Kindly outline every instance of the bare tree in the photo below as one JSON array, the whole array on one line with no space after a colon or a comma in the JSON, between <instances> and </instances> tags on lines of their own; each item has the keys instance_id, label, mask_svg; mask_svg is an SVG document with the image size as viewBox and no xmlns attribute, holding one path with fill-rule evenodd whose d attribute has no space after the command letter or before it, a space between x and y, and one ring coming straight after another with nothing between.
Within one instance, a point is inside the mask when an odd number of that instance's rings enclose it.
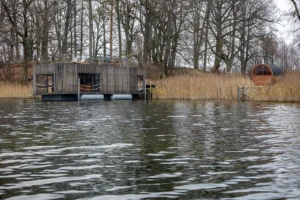
<instances>
[{"instance_id":1,"label":"bare tree","mask_svg":"<svg viewBox=\"0 0 300 200\"><path fill-rule=\"evenodd\" d=\"M293 3L294 9L294 16L296 16L300 21L300 10L298 9L300 9L298 4L299 3L294 0L289 0Z\"/></svg>"},{"instance_id":2,"label":"bare tree","mask_svg":"<svg viewBox=\"0 0 300 200\"><path fill-rule=\"evenodd\" d=\"M140 30L136 28L138 22L137 21L138 9L136 8L137 4L138 3L127 0L123 0L121 3L121 8L123 8L122 11L121 20L124 31L125 37L126 49L125 53L127 56L131 56L132 52L133 43L137 36L140 31Z\"/></svg>"},{"instance_id":3,"label":"bare tree","mask_svg":"<svg viewBox=\"0 0 300 200\"><path fill-rule=\"evenodd\" d=\"M215 55L214 69L212 69L216 72L219 72L219 69L221 65L222 59L224 59L223 46L224 48L225 37L226 37L231 34L232 30L228 29L232 26L231 19L232 21L231 15L233 10L233 6L231 6L231 4L230 0L214 0L212 6L212 17L210 23L209 22L210 29L214 37L215 41L215 46L214 50L212 47L212 49Z\"/></svg>"},{"instance_id":4,"label":"bare tree","mask_svg":"<svg viewBox=\"0 0 300 200\"><path fill-rule=\"evenodd\" d=\"M21 39L22 44L23 48L23 61L24 65L23 70L23 83L27 83L28 81L28 64L30 60L30 54L32 50L32 43L30 40L30 33L29 35L30 23L29 19L30 17L30 7L32 3L33 5L34 0L23 0L19 2L15 0L11 0L9 1L3 0L2 3L8 19L13 29ZM16 4L16 6L11 6L12 4ZM14 16L23 16L17 18ZM12 9L15 8L17 9Z\"/></svg>"},{"instance_id":5,"label":"bare tree","mask_svg":"<svg viewBox=\"0 0 300 200\"><path fill-rule=\"evenodd\" d=\"M140 67L159 66L164 70L164 74L168 76L173 68L179 63L187 63L197 69L202 65L205 72L208 67L209 59L214 59L214 71L219 71L219 67L223 64L227 72L238 69L245 74L249 66L264 58L267 63L279 63L289 68L295 66L294 58L298 58L297 49L284 45L274 35L270 38L272 31L271 24L273 23L272 0L164 0L65 0L56 1L50 0L2 0L0 14L1 31L0 48L3 59L13 62L20 61L20 51L23 52L24 73L23 82L27 80L28 74L27 63L33 59L44 62L48 62L51 55L53 62L61 60L66 61L73 57L79 56L82 61L86 53L91 57L103 53L104 60L107 53L108 33L110 29L109 20L112 19L111 27L112 33L117 36L111 42L114 52L118 52L118 56L121 60L123 54L137 58ZM292 14L299 20L299 0L290 0L296 10Z\"/></svg>"}]
</instances>

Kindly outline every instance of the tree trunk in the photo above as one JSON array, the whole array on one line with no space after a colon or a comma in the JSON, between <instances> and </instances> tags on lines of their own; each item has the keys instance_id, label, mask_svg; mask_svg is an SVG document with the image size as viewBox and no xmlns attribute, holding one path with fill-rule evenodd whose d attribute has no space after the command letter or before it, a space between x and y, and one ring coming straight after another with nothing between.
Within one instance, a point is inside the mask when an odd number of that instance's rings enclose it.
<instances>
[{"instance_id":1,"label":"tree trunk","mask_svg":"<svg viewBox=\"0 0 300 200\"><path fill-rule=\"evenodd\" d=\"M42 35L42 39L41 52L41 56L42 62L47 62L48 60L48 51L49 33L49 22L48 5L48 0L44 0L44 13L43 18Z\"/></svg>"},{"instance_id":2,"label":"tree trunk","mask_svg":"<svg viewBox=\"0 0 300 200\"><path fill-rule=\"evenodd\" d=\"M24 58L23 63L23 77L22 81L24 85L25 84L28 82L28 67L29 57L28 52L29 48L28 35L27 30L24 35L23 42L23 60Z\"/></svg>"},{"instance_id":3,"label":"tree trunk","mask_svg":"<svg viewBox=\"0 0 300 200\"><path fill-rule=\"evenodd\" d=\"M76 0L74 0L73 5L74 3L73 7L74 5L74 12L73 10L74 14L74 18L73 20L74 24L73 22L74 26L73 24L74 28L73 26L74 34L73 32L74 38L74 56L76 59L77 62L77 29L76 31L77 25L77 7Z\"/></svg>"},{"instance_id":4,"label":"tree trunk","mask_svg":"<svg viewBox=\"0 0 300 200\"><path fill-rule=\"evenodd\" d=\"M41 23L41 19L40 15L36 13L36 22L35 27L36 25L35 36L36 34L35 44L37 48L36 49L36 57L35 61L37 61L41 59L41 50L40 46L41 48L42 32L40 31Z\"/></svg>"},{"instance_id":5,"label":"tree trunk","mask_svg":"<svg viewBox=\"0 0 300 200\"><path fill-rule=\"evenodd\" d=\"M151 33L151 13L149 9L151 9L150 6L150 0L146 0L145 3L145 10L146 8L145 15L144 30L143 32L144 36L143 53L143 64L146 65L148 64L149 60L149 56L151 52L150 53L151 45L150 47Z\"/></svg>"},{"instance_id":6,"label":"tree trunk","mask_svg":"<svg viewBox=\"0 0 300 200\"><path fill-rule=\"evenodd\" d=\"M103 26L103 41L104 45L103 52L104 59L105 61L107 56L106 53L107 55L106 50L107 41L106 38L106 29L104 25Z\"/></svg>"},{"instance_id":7,"label":"tree trunk","mask_svg":"<svg viewBox=\"0 0 300 200\"><path fill-rule=\"evenodd\" d=\"M215 56L214 71L214 72L219 73L219 69L221 65L222 60L221 56L222 54L223 44L223 40L220 35L221 34L220 32L217 38L216 45Z\"/></svg>"},{"instance_id":8,"label":"tree trunk","mask_svg":"<svg viewBox=\"0 0 300 200\"><path fill-rule=\"evenodd\" d=\"M19 38L17 33L15 33L16 37L15 44L16 58L16 62L20 62L21 58L19 44Z\"/></svg>"},{"instance_id":9,"label":"tree trunk","mask_svg":"<svg viewBox=\"0 0 300 200\"><path fill-rule=\"evenodd\" d=\"M122 41L121 26L120 10L120 0L116 0L116 7L117 21L118 31L118 35L119 51L119 60L122 60Z\"/></svg>"},{"instance_id":10,"label":"tree trunk","mask_svg":"<svg viewBox=\"0 0 300 200\"><path fill-rule=\"evenodd\" d=\"M93 56L93 23L92 14L93 16L92 9L92 0L88 0L88 12L89 16L88 14L89 22L89 57L92 58Z\"/></svg>"},{"instance_id":11,"label":"tree trunk","mask_svg":"<svg viewBox=\"0 0 300 200\"><path fill-rule=\"evenodd\" d=\"M29 57L28 53L29 49L28 29L28 20L27 15L30 4L27 4L23 2L24 9L23 14L23 28L24 32L23 37L23 72L23 79L22 81L25 85L28 81L28 67Z\"/></svg>"},{"instance_id":12,"label":"tree trunk","mask_svg":"<svg viewBox=\"0 0 300 200\"><path fill-rule=\"evenodd\" d=\"M226 63L226 72L231 72L232 70L232 66L235 55L235 48L236 32L237 21L236 4L235 6L236 1L233 1L233 6L232 4L233 10L233 19L232 30L230 46L230 55L228 57L228 61Z\"/></svg>"},{"instance_id":13,"label":"tree trunk","mask_svg":"<svg viewBox=\"0 0 300 200\"><path fill-rule=\"evenodd\" d=\"M176 57L178 45L179 39L179 33L177 33L179 32L175 33L175 35L173 39L172 47L171 58L170 68L174 68L175 66Z\"/></svg>"},{"instance_id":14,"label":"tree trunk","mask_svg":"<svg viewBox=\"0 0 300 200\"><path fill-rule=\"evenodd\" d=\"M201 13L201 9L203 2L201 1L196 1L198 0L194 1L194 9L196 9L192 12L194 12L193 18L194 16L194 22L193 39L194 44L193 48L194 65L194 69L199 69L199 64L200 50L203 40L203 32L205 24L205 20L204 19L202 25L200 28Z\"/></svg>"},{"instance_id":15,"label":"tree trunk","mask_svg":"<svg viewBox=\"0 0 300 200\"><path fill-rule=\"evenodd\" d=\"M83 3L84 0L82 0L81 3L81 14L80 18L81 16L80 21L80 59L82 62L83 56L83 19L84 17L83 12L84 8Z\"/></svg>"},{"instance_id":16,"label":"tree trunk","mask_svg":"<svg viewBox=\"0 0 300 200\"><path fill-rule=\"evenodd\" d=\"M148 12L145 17L146 18L145 21L144 39L143 52L143 63L146 64L148 63L149 53L150 53L149 50L150 43L149 45L150 31L150 17Z\"/></svg>"},{"instance_id":17,"label":"tree trunk","mask_svg":"<svg viewBox=\"0 0 300 200\"><path fill-rule=\"evenodd\" d=\"M208 0L207 5L206 11L205 28L205 37L204 35L205 39L204 56L203 71L205 72L207 69L207 62L208 46L208 33L209 27L210 11L212 3L212 0Z\"/></svg>"},{"instance_id":18,"label":"tree trunk","mask_svg":"<svg viewBox=\"0 0 300 200\"><path fill-rule=\"evenodd\" d=\"M223 46L223 40L222 31L223 31L222 27L223 23L222 18L223 14L222 16L223 1L221 2L217 2L216 9L216 34L217 32L216 39L215 55L214 70L212 70L216 73L219 73L219 69L221 65L222 60Z\"/></svg>"},{"instance_id":19,"label":"tree trunk","mask_svg":"<svg viewBox=\"0 0 300 200\"><path fill-rule=\"evenodd\" d=\"M63 35L62 46L62 53L65 61L66 59L67 61L68 55L67 56L68 51L68 36L70 31L69 31L71 19L71 12L72 6L72 2L71 0L67 0L67 7L65 18L66 18L65 21L64 31Z\"/></svg>"},{"instance_id":20,"label":"tree trunk","mask_svg":"<svg viewBox=\"0 0 300 200\"><path fill-rule=\"evenodd\" d=\"M172 14L172 12L169 7L167 12L168 12L167 26L165 38L166 38L166 44L164 56L164 70L165 76L169 76L169 72L168 69L170 64L169 61L171 47L171 43L172 27L172 18L171 20Z\"/></svg>"},{"instance_id":21,"label":"tree trunk","mask_svg":"<svg viewBox=\"0 0 300 200\"><path fill-rule=\"evenodd\" d=\"M15 32L13 29L11 30L10 31L10 40L11 38L9 53L10 51L9 56L9 62L12 62L14 59L14 48L16 40L15 37L16 37Z\"/></svg>"},{"instance_id":22,"label":"tree trunk","mask_svg":"<svg viewBox=\"0 0 300 200\"><path fill-rule=\"evenodd\" d=\"M110 18L110 58L112 61L112 57L113 53L112 55L113 47L112 43L113 37L113 9L114 1L111 1L111 5Z\"/></svg>"},{"instance_id":23,"label":"tree trunk","mask_svg":"<svg viewBox=\"0 0 300 200\"><path fill-rule=\"evenodd\" d=\"M164 72L165 76L169 76L169 73L168 68L169 68L168 64L170 52L170 41L167 41L164 55Z\"/></svg>"}]
</instances>

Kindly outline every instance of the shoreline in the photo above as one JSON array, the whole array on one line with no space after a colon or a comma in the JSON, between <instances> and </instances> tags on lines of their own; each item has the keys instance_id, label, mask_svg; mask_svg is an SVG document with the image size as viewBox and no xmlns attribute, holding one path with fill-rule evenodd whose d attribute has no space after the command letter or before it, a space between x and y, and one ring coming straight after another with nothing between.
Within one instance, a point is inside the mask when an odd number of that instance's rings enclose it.
<instances>
[{"instance_id":1,"label":"shoreline","mask_svg":"<svg viewBox=\"0 0 300 200\"><path fill-rule=\"evenodd\" d=\"M21 100L36 99L40 99L36 97L0 97L0 100L16 100L17 99Z\"/></svg>"},{"instance_id":2,"label":"shoreline","mask_svg":"<svg viewBox=\"0 0 300 200\"><path fill-rule=\"evenodd\" d=\"M156 88L152 89L152 100L198 100L205 101L209 100L218 101L223 100L238 101L238 86L254 86L253 82L248 75L246 77L239 73L222 74L204 73L199 71L187 70L178 70L175 75L162 79L156 78L146 79L156 85ZM300 83L298 79L300 76L300 71L290 71L274 79L272 84L259 88L254 91L248 92L249 98L244 101L267 102L300 103ZM33 95L33 87L32 82L26 85L23 85L19 83L0 83L0 99L41 99L40 95ZM149 72L149 75L154 75L154 73Z\"/></svg>"}]
</instances>

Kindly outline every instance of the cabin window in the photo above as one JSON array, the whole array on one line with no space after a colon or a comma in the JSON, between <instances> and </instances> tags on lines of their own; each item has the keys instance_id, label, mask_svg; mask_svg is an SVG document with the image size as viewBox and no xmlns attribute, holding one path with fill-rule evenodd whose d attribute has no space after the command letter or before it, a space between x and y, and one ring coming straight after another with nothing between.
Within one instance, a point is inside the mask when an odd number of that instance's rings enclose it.
<instances>
[{"instance_id":1,"label":"cabin window","mask_svg":"<svg viewBox=\"0 0 300 200\"><path fill-rule=\"evenodd\" d=\"M36 82L37 94L50 94L54 92L54 78L53 74L41 74L36 76Z\"/></svg>"},{"instance_id":2,"label":"cabin window","mask_svg":"<svg viewBox=\"0 0 300 200\"><path fill-rule=\"evenodd\" d=\"M140 91L138 92L143 91L144 87L144 85L143 76L137 76L137 91Z\"/></svg>"},{"instance_id":3,"label":"cabin window","mask_svg":"<svg viewBox=\"0 0 300 200\"><path fill-rule=\"evenodd\" d=\"M83 74L78 74L78 78L80 79L80 91L83 92L100 92L100 74L87 74L81 73Z\"/></svg>"}]
</instances>

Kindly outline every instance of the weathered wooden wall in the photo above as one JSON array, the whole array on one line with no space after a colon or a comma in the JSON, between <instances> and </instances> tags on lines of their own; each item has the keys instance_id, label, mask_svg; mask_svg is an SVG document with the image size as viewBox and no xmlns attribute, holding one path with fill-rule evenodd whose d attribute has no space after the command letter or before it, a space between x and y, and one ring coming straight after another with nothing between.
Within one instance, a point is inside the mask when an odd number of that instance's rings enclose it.
<instances>
[{"instance_id":1,"label":"weathered wooden wall","mask_svg":"<svg viewBox=\"0 0 300 200\"><path fill-rule=\"evenodd\" d=\"M54 89L53 94L77 94L78 86L78 74L99 74L100 80L100 94L137 94L142 93L137 91L137 77L142 76L145 78L146 73L144 69L129 67L116 67L106 64L107 65L87 64L61 63L56 64L40 65L35 65L33 70L34 74L33 79L35 91L34 89L34 94L46 94L46 91L38 89L36 89L37 77L38 75L53 74L54 78Z\"/></svg>"},{"instance_id":2,"label":"weathered wooden wall","mask_svg":"<svg viewBox=\"0 0 300 200\"><path fill-rule=\"evenodd\" d=\"M41 64L39 65L35 65L33 68L33 86L34 94L46 94L47 92L47 88L37 87L38 86L42 84L46 81L44 78L44 77L37 78L37 75L41 75L52 74L54 73L55 67L56 64Z\"/></svg>"},{"instance_id":3,"label":"weathered wooden wall","mask_svg":"<svg viewBox=\"0 0 300 200\"><path fill-rule=\"evenodd\" d=\"M57 88L56 92L59 94L76 94L78 89L78 77L77 68L76 64L68 63L59 63L58 65L57 63L55 74L55 88Z\"/></svg>"}]
</instances>

